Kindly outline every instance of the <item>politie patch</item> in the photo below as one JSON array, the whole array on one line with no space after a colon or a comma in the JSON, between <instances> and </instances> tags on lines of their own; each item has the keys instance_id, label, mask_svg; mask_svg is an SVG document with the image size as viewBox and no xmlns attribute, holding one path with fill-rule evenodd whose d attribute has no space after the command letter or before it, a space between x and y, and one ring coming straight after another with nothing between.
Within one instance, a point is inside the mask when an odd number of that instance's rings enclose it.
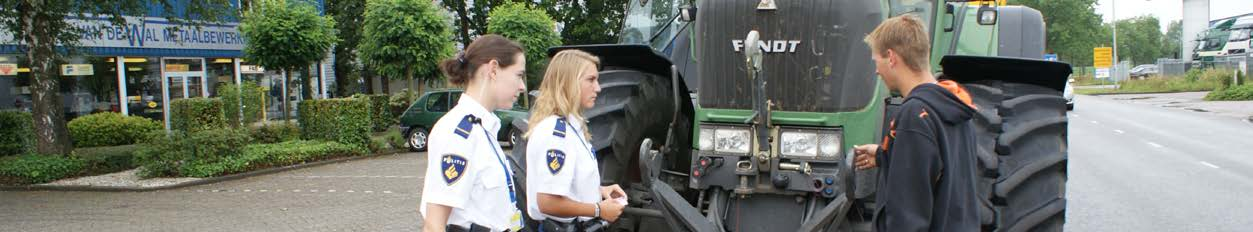
<instances>
[{"instance_id":1,"label":"politie patch","mask_svg":"<svg viewBox=\"0 0 1253 232\"><path fill-rule=\"evenodd\" d=\"M443 170L443 175L444 179L449 186L455 183L465 175L465 172L468 165L468 161L464 157L453 154L446 154L441 159L441 170Z\"/></svg>"},{"instance_id":2,"label":"politie patch","mask_svg":"<svg viewBox=\"0 0 1253 232\"><path fill-rule=\"evenodd\" d=\"M559 150L551 149L546 152L546 159L548 164L547 166L551 173L555 174L561 171L564 166L564 164L566 157L565 153Z\"/></svg>"}]
</instances>

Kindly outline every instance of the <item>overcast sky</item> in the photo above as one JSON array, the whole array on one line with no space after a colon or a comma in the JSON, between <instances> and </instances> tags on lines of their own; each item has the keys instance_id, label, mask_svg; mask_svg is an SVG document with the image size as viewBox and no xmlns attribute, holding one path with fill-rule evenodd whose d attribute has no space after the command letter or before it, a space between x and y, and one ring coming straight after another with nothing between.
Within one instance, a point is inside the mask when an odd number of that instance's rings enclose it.
<instances>
[{"instance_id":1,"label":"overcast sky","mask_svg":"<svg viewBox=\"0 0 1253 232\"><path fill-rule=\"evenodd\" d=\"M1155 16L1160 20L1162 29L1164 32L1171 21L1182 19L1182 0L1098 0L1098 4L1096 8L1097 13L1103 16L1104 22L1109 22L1112 20L1111 13L1116 13L1111 10L1111 4L1116 4L1117 8L1116 15L1118 19L1124 19L1144 15L1151 15ZM1210 20L1223 18L1240 15L1248 13L1253 13L1253 0L1210 0Z\"/></svg>"}]
</instances>

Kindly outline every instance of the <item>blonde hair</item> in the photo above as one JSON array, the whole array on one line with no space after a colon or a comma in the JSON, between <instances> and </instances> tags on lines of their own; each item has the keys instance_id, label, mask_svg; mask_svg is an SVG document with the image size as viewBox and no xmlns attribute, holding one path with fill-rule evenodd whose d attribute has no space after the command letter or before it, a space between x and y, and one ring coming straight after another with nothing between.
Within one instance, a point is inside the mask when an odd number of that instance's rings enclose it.
<instances>
[{"instance_id":1,"label":"blonde hair","mask_svg":"<svg viewBox=\"0 0 1253 232\"><path fill-rule=\"evenodd\" d=\"M872 32L863 39L877 55L886 56L889 49L895 52L905 64L910 69L916 72L925 72L924 67L929 67L930 41L926 26L922 21L915 16L907 14L901 16L889 18L876 27Z\"/></svg>"},{"instance_id":2,"label":"blonde hair","mask_svg":"<svg viewBox=\"0 0 1253 232\"><path fill-rule=\"evenodd\" d=\"M589 69L596 70L600 62L597 57L585 52L571 49L559 52L551 58L539 89L539 94L532 109L528 123L530 127L524 135L527 139L536 130L549 130L553 128L535 128L541 121L550 116L564 117L568 115L574 115L582 119L582 109L580 97L582 96L579 79L587 73L583 71ZM586 139L590 140L590 134L584 125L582 120L566 119L572 123L577 123L585 129L581 131Z\"/></svg>"}]
</instances>

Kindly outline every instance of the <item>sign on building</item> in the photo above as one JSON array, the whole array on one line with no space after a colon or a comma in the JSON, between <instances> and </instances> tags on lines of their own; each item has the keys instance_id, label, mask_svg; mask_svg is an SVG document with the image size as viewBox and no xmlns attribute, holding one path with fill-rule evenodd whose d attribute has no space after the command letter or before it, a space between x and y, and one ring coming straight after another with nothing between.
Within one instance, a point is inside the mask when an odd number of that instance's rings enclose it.
<instances>
[{"instance_id":1,"label":"sign on building","mask_svg":"<svg viewBox=\"0 0 1253 232\"><path fill-rule=\"evenodd\" d=\"M0 76L10 76L17 75L18 71L18 67L17 64L6 63L4 64L0 64Z\"/></svg>"},{"instance_id":2,"label":"sign on building","mask_svg":"<svg viewBox=\"0 0 1253 232\"><path fill-rule=\"evenodd\" d=\"M240 65L240 70L241 74L263 74L266 70L262 67L257 65Z\"/></svg>"},{"instance_id":3,"label":"sign on building","mask_svg":"<svg viewBox=\"0 0 1253 232\"><path fill-rule=\"evenodd\" d=\"M61 76L87 76L94 75L94 70L92 65L88 64L66 64L61 66Z\"/></svg>"}]
</instances>

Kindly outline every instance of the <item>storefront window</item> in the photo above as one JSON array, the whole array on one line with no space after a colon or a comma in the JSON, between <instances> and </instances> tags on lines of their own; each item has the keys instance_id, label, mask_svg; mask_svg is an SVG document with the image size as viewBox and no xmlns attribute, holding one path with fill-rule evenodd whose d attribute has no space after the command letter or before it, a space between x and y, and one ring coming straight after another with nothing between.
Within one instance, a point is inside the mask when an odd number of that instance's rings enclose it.
<instances>
[{"instance_id":1,"label":"storefront window","mask_svg":"<svg viewBox=\"0 0 1253 232\"><path fill-rule=\"evenodd\" d=\"M146 117L158 121L163 121L163 109L164 101L162 100L161 81L161 69L159 57L126 57L124 60L126 68L128 110L131 115Z\"/></svg>"},{"instance_id":2,"label":"storefront window","mask_svg":"<svg viewBox=\"0 0 1253 232\"><path fill-rule=\"evenodd\" d=\"M213 58L206 60L208 64L207 73L208 85L210 97L218 97L217 91L218 87L234 83L234 68L233 59L229 58Z\"/></svg>"},{"instance_id":3,"label":"storefront window","mask_svg":"<svg viewBox=\"0 0 1253 232\"><path fill-rule=\"evenodd\" d=\"M117 81L116 66L105 57L73 57L66 63L55 66L56 70L52 70L56 77L60 79L60 86L58 90L62 101L62 109L67 120L92 113L109 111L114 112L120 111L117 95ZM0 55L0 110L10 110L31 111L32 104L31 85L33 81L28 68L26 58L22 55Z\"/></svg>"}]
</instances>

